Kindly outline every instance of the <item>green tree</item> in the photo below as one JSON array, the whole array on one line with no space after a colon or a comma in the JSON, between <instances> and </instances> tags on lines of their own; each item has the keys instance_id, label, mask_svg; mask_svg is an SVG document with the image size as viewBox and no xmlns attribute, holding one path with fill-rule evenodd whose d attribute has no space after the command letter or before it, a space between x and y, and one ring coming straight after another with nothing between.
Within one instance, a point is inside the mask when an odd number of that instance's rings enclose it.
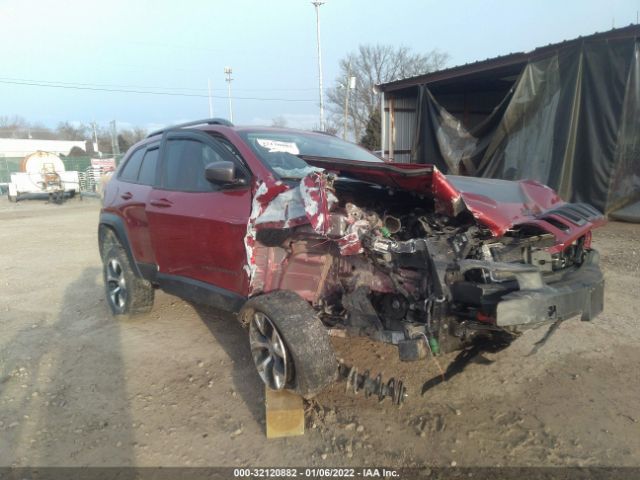
<instances>
[{"instance_id":1,"label":"green tree","mask_svg":"<svg viewBox=\"0 0 640 480\"><path fill-rule=\"evenodd\" d=\"M375 109L370 116L366 126L364 135L360 138L360 144L364 147L370 150L380 150L381 146L381 130L380 111L379 109Z\"/></svg>"}]
</instances>

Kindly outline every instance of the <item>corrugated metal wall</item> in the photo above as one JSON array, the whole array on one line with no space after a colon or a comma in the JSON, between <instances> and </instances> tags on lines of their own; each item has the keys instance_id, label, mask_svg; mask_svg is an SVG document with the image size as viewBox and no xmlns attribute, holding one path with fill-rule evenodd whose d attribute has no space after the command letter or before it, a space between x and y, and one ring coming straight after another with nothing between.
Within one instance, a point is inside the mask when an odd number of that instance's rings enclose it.
<instances>
[{"instance_id":1,"label":"corrugated metal wall","mask_svg":"<svg viewBox=\"0 0 640 480\"><path fill-rule=\"evenodd\" d=\"M412 144L415 132L417 115L417 97L406 97L394 98L390 94L386 94L384 101L384 119L385 143L382 147L384 157L389 158L398 163L409 163L410 160Z\"/></svg>"}]
</instances>

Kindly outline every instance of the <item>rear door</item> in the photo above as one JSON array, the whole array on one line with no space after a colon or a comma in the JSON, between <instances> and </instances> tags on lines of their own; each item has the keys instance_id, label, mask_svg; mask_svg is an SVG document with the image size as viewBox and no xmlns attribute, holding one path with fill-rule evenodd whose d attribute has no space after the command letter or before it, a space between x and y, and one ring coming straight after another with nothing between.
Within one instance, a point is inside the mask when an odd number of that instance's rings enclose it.
<instances>
[{"instance_id":1,"label":"rear door","mask_svg":"<svg viewBox=\"0 0 640 480\"><path fill-rule=\"evenodd\" d=\"M245 187L225 188L208 182L205 177L205 166L214 161L230 161L235 163L237 171L249 180L249 173L226 147L205 133L195 131L174 131L165 134L162 140L159 184L150 194L147 206L151 237L160 274L195 280L242 295L246 294L246 276L243 270L246 263L244 240L251 207L250 180Z\"/></svg>"},{"instance_id":2,"label":"rear door","mask_svg":"<svg viewBox=\"0 0 640 480\"><path fill-rule=\"evenodd\" d=\"M132 152L119 175L117 198L118 208L127 225L128 236L133 255L137 262L151 264L155 263L154 254L150 239L146 211L146 205L155 179L158 156L159 143L144 146Z\"/></svg>"}]
</instances>

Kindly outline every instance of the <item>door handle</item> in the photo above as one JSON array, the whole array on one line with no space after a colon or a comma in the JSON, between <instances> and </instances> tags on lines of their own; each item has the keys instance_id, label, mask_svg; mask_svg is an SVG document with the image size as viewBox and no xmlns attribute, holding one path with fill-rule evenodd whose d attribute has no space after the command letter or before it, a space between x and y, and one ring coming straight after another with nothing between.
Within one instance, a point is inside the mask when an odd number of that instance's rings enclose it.
<instances>
[{"instance_id":1,"label":"door handle","mask_svg":"<svg viewBox=\"0 0 640 480\"><path fill-rule=\"evenodd\" d=\"M125 200L130 200L133 196L130 192L126 192L122 194L121 193L121 198Z\"/></svg>"},{"instance_id":2,"label":"door handle","mask_svg":"<svg viewBox=\"0 0 640 480\"><path fill-rule=\"evenodd\" d=\"M163 208L167 208L172 206L173 204L172 202L164 198L160 199L154 200L149 201L151 205L156 207Z\"/></svg>"}]
</instances>

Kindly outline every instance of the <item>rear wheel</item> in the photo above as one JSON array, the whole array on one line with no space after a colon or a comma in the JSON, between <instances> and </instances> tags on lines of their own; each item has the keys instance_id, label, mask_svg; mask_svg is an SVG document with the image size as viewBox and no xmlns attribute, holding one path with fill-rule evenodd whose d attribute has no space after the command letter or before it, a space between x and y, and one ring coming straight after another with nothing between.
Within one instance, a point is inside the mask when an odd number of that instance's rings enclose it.
<instances>
[{"instance_id":1,"label":"rear wheel","mask_svg":"<svg viewBox=\"0 0 640 480\"><path fill-rule=\"evenodd\" d=\"M288 389L307 398L311 398L333 382L336 377L338 364L326 330L309 304L295 293L288 291L277 291L256 297L248 301L240 313L241 318L249 327L249 338L253 360L261 378L268 387L274 390Z\"/></svg>"},{"instance_id":2,"label":"rear wheel","mask_svg":"<svg viewBox=\"0 0 640 480\"><path fill-rule=\"evenodd\" d=\"M107 302L114 315L130 315L146 313L152 309L154 298L154 290L152 285L145 280L138 277L133 270L125 251L120 245L112 245L105 253L103 259L103 273Z\"/></svg>"},{"instance_id":3,"label":"rear wheel","mask_svg":"<svg viewBox=\"0 0 640 480\"><path fill-rule=\"evenodd\" d=\"M9 202L14 203L18 202L17 201L17 195L14 195L8 194L8 198Z\"/></svg>"}]
</instances>

